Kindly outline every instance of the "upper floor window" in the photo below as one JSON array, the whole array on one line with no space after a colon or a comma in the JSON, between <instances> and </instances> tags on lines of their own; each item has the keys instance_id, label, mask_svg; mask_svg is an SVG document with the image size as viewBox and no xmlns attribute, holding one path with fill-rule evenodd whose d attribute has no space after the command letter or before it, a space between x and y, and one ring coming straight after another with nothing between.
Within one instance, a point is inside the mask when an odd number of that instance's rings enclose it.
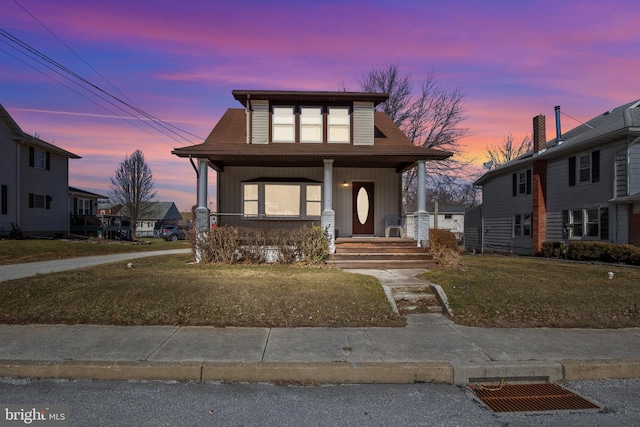
<instances>
[{"instance_id":1,"label":"upper floor window","mask_svg":"<svg viewBox=\"0 0 640 427\"><path fill-rule=\"evenodd\" d=\"M300 107L300 142L323 142L323 125L322 107Z\"/></svg>"},{"instance_id":2,"label":"upper floor window","mask_svg":"<svg viewBox=\"0 0 640 427\"><path fill-rule=\"evenodd\" d=\"M585 153L578 156L570 157L568 160L569 182L569 186L575 186L577 182L583 184L590 183L594 183L599 181L600 171L600 151L598 150L589 153Z\"/></svg>"},{"instance_id":3,"label":"upper floor window","mask_svg":"<svg viewBox=\"0 0 640 427\"><path fill-rule=\"evenodd\" d=\"M350 141L350 126L349 107L329 107L328 112L328 142L349 143Z\"/></svg>"},{"instance_id":4,"label":"upper floor window","mask_svg":"<svg viewBox=\"0 0 640 427\"><path fill-rule=\"evenodd\" d=\"M272 126L272 142L295 142L295 122L294 107L273 107Z\"/></svg>"},{"instance_id":5,"label":"upper floor window","mask_svg":"<svg viewBox=\"0 0 640 427\"><path fill-rule=\"evenodd\" d=\"M532 182L532 173L530 169L518 172L512 175L512 196L531 194Z\"/></svg>"},{"instance_id":6,"label":"upper floor window","mask_svg":"<svg viewBox=\"0 0 640 427\"><path fill-rule=\"evenodd\" d=\"M46 170L50 170L50 153L37 149L33 147L29 147L29 166L37 169Z\"/></svg>"}]
</instances>

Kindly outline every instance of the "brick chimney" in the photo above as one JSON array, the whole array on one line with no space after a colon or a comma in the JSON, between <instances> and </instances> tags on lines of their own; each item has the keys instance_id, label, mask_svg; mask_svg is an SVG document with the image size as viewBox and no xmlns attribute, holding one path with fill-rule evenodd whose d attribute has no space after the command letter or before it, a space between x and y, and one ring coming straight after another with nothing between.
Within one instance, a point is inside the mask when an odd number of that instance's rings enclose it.
<instances>
[{"instance_id":1,"label":"brick chimney","mask_svg":"<svg viewBox=\"0 0 640 427\"><path fill-rule=\"evenodd\" d=\"M546 120L544 115L540 114L533 118L533 148L534 154L538 153L546 148Z\"/></svg>"},{"instance_id":2,"label":"brick chimney","mask_svg":"<svg viewBox=\"0 0 640 427\"><path fill-rule=\"evenodd\" d=\"M534 256L542 251L542 245L546 240L546 192L547 170L547 161L537 158L535 155L546 148L546 139L545 116L541 114L533 118L533 146L534 154L532 177L532 209L533 209L531 221L532 231L532 248Z\"/></svg>"}]
</instances>

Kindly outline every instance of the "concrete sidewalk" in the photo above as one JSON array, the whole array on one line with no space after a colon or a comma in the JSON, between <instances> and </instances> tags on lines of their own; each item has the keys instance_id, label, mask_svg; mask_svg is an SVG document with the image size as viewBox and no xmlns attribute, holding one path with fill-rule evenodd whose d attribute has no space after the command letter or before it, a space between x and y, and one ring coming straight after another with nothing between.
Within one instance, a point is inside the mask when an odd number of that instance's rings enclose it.
<instances>
[{"instance_id":1,"label":"concrete sidewalk","mask_svg":"<svg viewBox=\"0 0 640 427\"><path fill-rule=\"evenodd\" d=\"M442 314L416 314L407 316L407 326L403 328L236 328L154 326L136 327L81 325L0 325L0 376L17 377L45 377L135 380L222 381L318 383L395 383L438 382L458 384L500 381L550 381L640 377L640 328L604 330L535 328L516 329L502 328L478 328L458 325ZM103 263L157 255L147 252L0 267L0 282L19 273L24 277ZM384 287L401 284L421 283L414 270L352 270L377 277ZM161 251L156 254L183 253L189 250Z\"/></svg>"},{"instance_id":2,"label":"concrete sidewalk","mask_svg":"<svg viewBox=\"0 0 640 427\"><path fill-rule=\"evenodd\" d=\"M403 328L232 328L162 326L130 327L83 325L0 325L0 376L19 377L48 377L138 380L223 381L322 383L393 383L438 382L458 384L493 381L548 381L640 377L640 328L612 330L560 329L539 328L521 329L477 328L457 325L441 314L417 314L407 316L408 324Z\"/></svg>"}]
</instances>

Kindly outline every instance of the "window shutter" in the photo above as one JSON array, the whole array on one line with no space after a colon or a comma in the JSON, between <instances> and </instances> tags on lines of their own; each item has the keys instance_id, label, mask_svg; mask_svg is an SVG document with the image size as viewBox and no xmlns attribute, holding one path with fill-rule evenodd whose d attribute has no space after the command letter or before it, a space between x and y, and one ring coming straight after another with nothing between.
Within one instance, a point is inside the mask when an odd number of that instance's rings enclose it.
<instances>
[{"instance_id":1,"label":"window shutter","mask_svg":"<svg viewBox=\"0 0 640 427\"><path fill-rule=\"evenodd\" d=\"M571 157L567 160L569 161L568 165L569 175L569 186L575 186L576 182L576 157L574 156L575 157Z\"/></svg>"},{"instance_id":2,"label":"window shutter","mask_svg":"<svg viewBox=\"0 0 640 427\"><path fill-rule=\"evenodd\" d=\"M5 215L8 213L8 209L7 205L8 201L8 189L7 185L2 185L1 187L0 196L0 200L1 210L0 214Z\"/></svg>"},{"instance_id":3,"label":"window shutter","mask_svg":"<svg viewBox=\"0 0 640 427\"><path fill-rule=\"evenodd\" d=\"M34 208L34 193L29 193L29 208Z\"/></svg>"},{"instance_id":4,"label":"window shutter","mask_svg":"<svg viewBox=\"0 0 640 427\"><path fill-rule=\"evenodd\" d=\"M600 154L599 150L592 152L592 160L591 164L592 170L592 174L591 181L594 182L599 182L600 174Z\"/></svg>"},{"instance_id":5,"label":"window shutter","mask_svg":"<svg viewBox=\"0 0 640 427\"><path fill-rule=\"evenodd\" d=\"M603 240L609 240L609 216L608 209L609 208L605 207L600 209L600 239Z\"/></svg>"},{"instance_id":6,"label":"window shutter","mask_svg":"<svg viewBox=\"0 0 640 427\"><path fill-rule=\"evenodd\" d=\"M527 170L526 173L526 194L531 194L532 192L532 172L531 170Z\"/></svg>"},{"instance_id":7,"label":"window shutter","mask_svg":"<svg viewBox=\"0 0 640 427\"><path fill-rule=\"evenodd\" d=\"M48 209L50 209L52 200L52 197L50 196L46 196L45 200L46 200L45 204L45 208Z\"/></svg>"},{"instance_id":8,"label":"window shutter","mask_svg":"<svg viewBox=\"0 0 640 427\"><path fill-rule=\"evenodd\" d=\"M512 196L515 197L517 196L518 192L518 178L516 173L512 174Z\"/></svg>"},{"instance_id":9,"label":"window shutter","mask_svg":"<svg viewBox=\"0 0 640 427\"><path fill-rule=\"evenodd\" d=\"M29 147L29 165L30 167L34 167L35 150L33 147Z\"/></svg>"},{"instance_id":10,"label":"window shutter","mask_svg":"<svg viewBox=\"0 0 640 427\"><path fill-rule=\"evenodd\" d=\"M50 152L46 152L46 170L50 170Z\"/></svg>"}]
</instances>

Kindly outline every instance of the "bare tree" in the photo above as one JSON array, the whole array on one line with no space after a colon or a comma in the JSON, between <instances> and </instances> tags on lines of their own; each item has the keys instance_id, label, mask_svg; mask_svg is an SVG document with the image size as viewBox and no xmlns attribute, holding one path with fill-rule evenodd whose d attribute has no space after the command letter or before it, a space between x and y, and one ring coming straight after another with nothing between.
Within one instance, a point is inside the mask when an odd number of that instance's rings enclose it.
<instances>
[{"instance_id":1,"label":"bare tree","mask_svg":"<svg viewBox=\"0 0 640 427\"><path fill-rule=\"evenodd\" d=\"M462 88L458 87L451 91L445 90L438 82L433 72L428 73L421 83L419 93L414 93L411 75L399 73L397 64L392 64L384 68L373 68L364 74L359 83L363 91L372 92L384 92L389 94L389 99L377 107L379 111L384 111L415 145L451 152L453 156L445 161L435 162L427 162L426 167L427 178L441 175L454 176L466 175L465 168L469 163L462 160L462 149L460 139L468 134L468 128L463 127L461 123L465 120ZM411 203L415 197L415 184L417 171L415 167L403 176L402 196L405 203ZM428 179L428 187L436 182Z\"/></svg>"},{"instance_id":2,"label":"bare tree","mask_svg":"<svg viewBox=\"0 0 640 427\"><path fill-rule=\"evenodd\" d=\"M112 202L121 204L125 213L130 216L133 232L135 234L138 222L150 208L149 202L155 197L154 187L154 183L151 170L145 161L142 151L136 150L133 154L125 159L116 170L113 177L111 177L111 187L109 195Z\"/></svg>"},{"instance_id":3,"label":"bare tree","mask_svg":"<svg viewBox=\"0 0 640 427\"><path fill-rule=\"evenodd\" d=\"M532 138L528 135L524 136L520 142L515 142L512 134L509 134L502 142L493 145L487 148L486 153L489 160L486 164L489 168L498 166L508 162L517 158L531 150L532 146Z\"/></svg>"}]
</instances>

